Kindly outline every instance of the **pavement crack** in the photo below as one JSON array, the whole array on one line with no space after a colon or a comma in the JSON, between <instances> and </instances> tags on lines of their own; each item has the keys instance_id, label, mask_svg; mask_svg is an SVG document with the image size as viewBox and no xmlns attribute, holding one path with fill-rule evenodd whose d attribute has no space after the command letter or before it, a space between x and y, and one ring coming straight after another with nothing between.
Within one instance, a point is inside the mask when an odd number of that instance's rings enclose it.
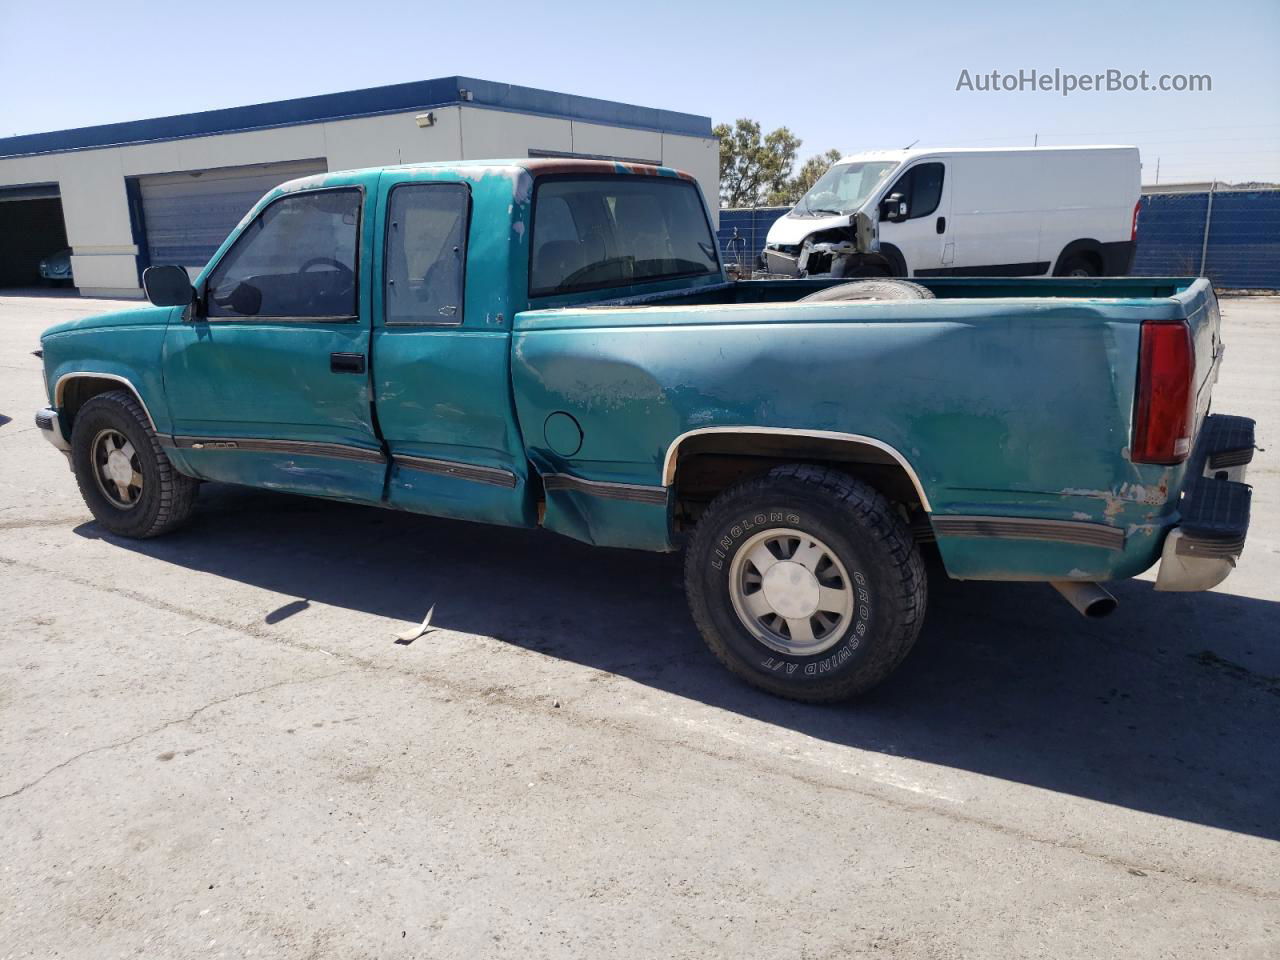
<instances>
[{"instance_id":1,"label":"pavement crack","mask_svg":"<svg viewBox=\"0 0 1280 960\"><path fill-rule=\"evenodd\" d=\"M53 774L89 756L127 746L171 727L187 723L208 710L243 698L285 686L331 679L350 671L341 670L313 677L293 678L275 682L214 699L192 710L185 715L164 722L132 736L84 750L51 767L32 780L5 794L0 794L0 800L7 800L18 796L40 783Z\"/></svg>"}]
</instances>

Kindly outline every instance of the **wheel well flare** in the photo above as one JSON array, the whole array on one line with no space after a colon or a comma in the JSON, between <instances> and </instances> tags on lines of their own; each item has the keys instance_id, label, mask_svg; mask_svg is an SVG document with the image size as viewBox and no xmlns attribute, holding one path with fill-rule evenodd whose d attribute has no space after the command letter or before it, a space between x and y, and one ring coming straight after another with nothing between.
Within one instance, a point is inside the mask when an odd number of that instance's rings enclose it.
<instances>
[{"instance_id":1,"label":"wheel well flare","mask_svg":"<svg viewBox=\"0 0 1280 960\"><path fill-rule=\"evenodd\" d=\"M64 423L69 431L78 410L89 400L100 394L121 389L129 391L139 403L147 417L152 429L156 429L155 422L145 402L132 382L120 375L95 372L77 372L60 375L54 389L53 403L63 416Z\"/></svg>"},{"instance_id":2,"label":"wheel well flare","mask_svg":"<svg viewBox=\"0 0 1280 960\"><path fill-rule=\"evenodd\" d=\"M897 449L873 437L829 431L758 427L712 427L689 431L674 439L665 453L662 478L664 486L675 487L681 495L718 492L716 487L727 485L748 474L761 472L781 463L809 462L827 464L861 474L893 500L913 502L926 512L932 511L928 496L915 468Z\"/></svg>"}]
</instances>

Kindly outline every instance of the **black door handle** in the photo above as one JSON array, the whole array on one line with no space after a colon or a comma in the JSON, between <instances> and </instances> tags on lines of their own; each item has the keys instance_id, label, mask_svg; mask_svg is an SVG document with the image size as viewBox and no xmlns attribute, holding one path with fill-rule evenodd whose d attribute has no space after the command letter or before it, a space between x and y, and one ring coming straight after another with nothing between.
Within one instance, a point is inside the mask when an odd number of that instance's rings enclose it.
<instances>
[{"instance_id":1,"label":"black door handle","mask_svg":"<svg viewBox=\"0 0 1280 960\"><path fill-rule=\"evenodd\" d=\"M363 374L366 370L366 359L364 354L335 352L330 354L330 371L336 373L350 373Z\"/></svg>"},{"instance_id":2,"label":"black door handle","mask_svg":"<svg viewBox=\"0 0 1280 960\"><path fill-rule=\"evenodd\" d=\"M940 235L945 233L946 227L946 217L938 217L936 221L936 233Z\"/></svg>"}]
</instances>

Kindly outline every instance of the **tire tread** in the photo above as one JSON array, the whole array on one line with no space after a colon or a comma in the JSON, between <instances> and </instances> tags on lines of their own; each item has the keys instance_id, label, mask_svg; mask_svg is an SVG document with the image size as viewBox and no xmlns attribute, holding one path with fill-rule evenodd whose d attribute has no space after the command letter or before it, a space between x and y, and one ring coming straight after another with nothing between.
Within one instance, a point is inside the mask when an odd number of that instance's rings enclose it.
<instances>
[{"instance_id":1,"label":"tire tread","mask_svg":"<svg viewBox=\"0 0 1280 960\"><path fill-rule=\"evenodd\" d=\"M826 703L849 699L872 688L890 674L910 652L922 626L927 603L927 583L923 560L909 529L885 496L868 484L828 467L800 463L784 465L729 488L713 501L695 529L685 557L685 584L693 619L710 650L726 669L748 682L784 698L813 703ZM897 594L886 598L893 606L892 628L879 637L873 655L857 674L798 689L789 684L762 682L761 678L747 673L733 656L708 615L704 579L694 567L707 546L706 540L715 535L720 513L740 500L770 496L780 484L794 484L822 494L836 510L845 512L891 556L893 581L901 586Z\"/></svg>"},{"instance_id":2,"label":"tire tread","mask_svg":"<svg viewBox=\"0 0 1280 960\"><path fill-rule=\"evenodd\" d=\"M144 539L163 535L184 524L193 512L200 482L177 471L163 450L144 410L131 392L126 390L113 390L93 396L77 413L77 422L81 422L85 416L96 408L106 408L138 427L147 440L157 469L158 481L157 493L158 509L145 527L123 534L133 538ZM85 489L92 480L85 481L79 470L74 470L83 499L92 506L91 495L97 492Z\"/></svg>"}]
</instances>

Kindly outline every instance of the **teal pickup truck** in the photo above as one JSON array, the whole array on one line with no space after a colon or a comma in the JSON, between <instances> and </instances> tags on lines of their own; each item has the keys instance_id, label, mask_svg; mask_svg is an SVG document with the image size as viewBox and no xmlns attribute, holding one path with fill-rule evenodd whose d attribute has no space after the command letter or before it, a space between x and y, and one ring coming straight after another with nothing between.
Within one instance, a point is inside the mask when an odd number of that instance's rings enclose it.
<instances>
[{"instance_id":1,"label":"teal pickup truck","mask_svg":"<svg viewBox=\"0 0 1280 960\"><path fill-rule=\"evenodd\" d=\"M58 325L41 338L49 402L36 422L69 459L87 506L108 532L142 538L172 530L193 511L199 480L228 482L473 521L550 530L599 546L686 552L686 590L694 619L714 654L733 672L769 692L811 702L850 698L885 678L911 649L925 616L927 544L953 579L1048 581L1084 613L1099 615L1115 605L1098 581L1131 577L1159 562L1157 590L1206 590L1227 576L1244 546L1251 493L1242 476L1255 448L1252 420L1208 413L1222 351L1218 305L1205 279L972 279L731 282L722 268L708 210L693 179L672 169L572 159L533 159L400 166L320 175L284 184L259 201L193 282L182 267L150 267L143 278L151 305Z\"/></svg>"}]
</instances>

